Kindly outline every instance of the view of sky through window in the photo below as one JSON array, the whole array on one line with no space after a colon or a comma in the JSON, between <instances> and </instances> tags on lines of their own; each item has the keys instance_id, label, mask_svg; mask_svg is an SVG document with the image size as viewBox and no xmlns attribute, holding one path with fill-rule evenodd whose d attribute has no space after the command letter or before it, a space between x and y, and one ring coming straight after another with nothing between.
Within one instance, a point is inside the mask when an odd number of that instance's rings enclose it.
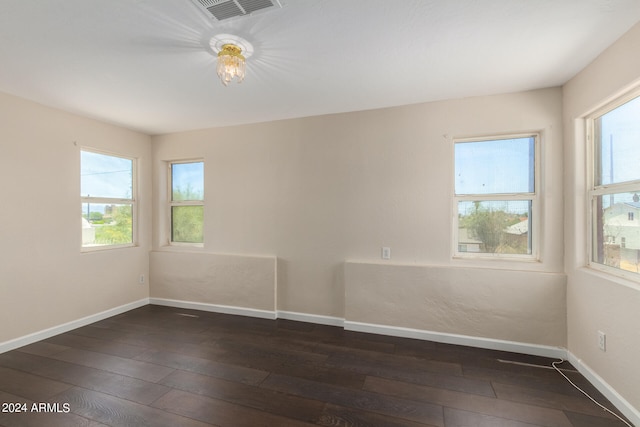
<instances>
[{"instance_id":1,"label":"view of sky through window","mask_svg":"<svg viewBox=\"0 0 640 427\"><path fill-rule=\"evenodd\" d=\"M132 183L133 161L129 159L82 150L81 153L81 196L130 199L132 196Z\"/></svg>"},{"instance_id":2,"label":"view of sky through window","mask_svg":"<svg viewBox=\"0 0 640 427\"><path fill-rule=\"evenodd\" d=\"M172 175L171 179L172 185L172 201L191 200L202 200L204 197L204 162L192 162L190 163L173 163L171 169Z\"/></svg>"},{"instance_id":3,"label":"view of sky through window","mask_svg":"<svg viewBox=\"0 0 640 427\"><path fill-rule=\"evenodd\" d=\"M476 141L467 143L461 142L455 144L455 191L456 195L477 194L497 194L526 193L534 191L534 137L521 138L504 140Z\"/></svg>"},{"instance_id":4,"label":"view of sky through window","mask_svg":"<svg viewBox=\"0 0 640 427\"><path fill-rule=\"evenodd\" d=\"M595 132L596 150L600 153L601 161L596 170L596 185L604 185L640 180L640 96L599 117L595 121Z\"/></svg>"}]
</instances>

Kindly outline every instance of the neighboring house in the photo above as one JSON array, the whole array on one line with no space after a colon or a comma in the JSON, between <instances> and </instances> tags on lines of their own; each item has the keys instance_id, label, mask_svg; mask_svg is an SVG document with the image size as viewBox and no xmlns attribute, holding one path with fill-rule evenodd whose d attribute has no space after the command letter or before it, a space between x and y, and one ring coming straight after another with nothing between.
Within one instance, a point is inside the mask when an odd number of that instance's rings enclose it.
<instances>
[{"instance_id":1,"label":"neighboring house","mask_svg":"<svg viewBox=\"0 0 640 427\"><path fill-rule=\"evenodd\" d=\"M470 252L475 253L484 252L484 243L481 241L473 238L469 236L469 230L465 228L458 228L458 252Z\"/></svg>"},{"instance_id":2,"label":"neighboring house","mask_svg":"<svg viewBox=\"0 0 640 427\"><path fill-rule=\"evenodd\" d=\"M604 209L603 227L605 244L604 248L605 264L625 270L637 272L640 268L640 202L620 202L612 205Z\"/></svg>"},{"instance_id":3,"label":"neighboring house","mask_svg":"<svg viewBox=\"0 0 640 427\"><path fill-rule=\"evenodd\" d=\"M504 243L509 246L515 248L528 248L529 230L529 219L527 218L515 224L508 227L504 230Z\"/></svg>"},{"instance_id":4,"label":"neighboring house","mask_svg":"<svg viewBox=\"0 0 640 427\"><path fill-rule=\"evenodd\" d=\"M524 248L523 250L528 247L529 231L529 220L525 219L518 223L505 228L502 232L501 240L502 244L497 248L496 252L509 253L508 248ZM470 230L465 228L458 228L458 251L474 253L486 252L486 248L484 242L475 238L470 234Z\"/></svg>"},{"instance_id":5,"label":"neighboring house","mask_svg":"<svg viewBox=\"0 0 640 427\"><path fill-rule=\"evenodd\" d=\"M622 203L617 203L609 207L604 209L604 238L607 243L612 244L619 245L621 249L627 248L630 249L640 249L640 202L624 202Z\"/></svg>"}]
</instances>

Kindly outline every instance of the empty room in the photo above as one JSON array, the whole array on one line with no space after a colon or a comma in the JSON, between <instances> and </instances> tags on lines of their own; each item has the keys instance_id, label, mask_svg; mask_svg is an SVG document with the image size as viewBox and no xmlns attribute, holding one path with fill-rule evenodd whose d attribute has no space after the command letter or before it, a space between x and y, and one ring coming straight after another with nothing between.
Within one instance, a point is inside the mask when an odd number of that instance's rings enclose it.
<instances>
[{"instance_id":1,"label":"empty room","mask_svg":"<svg viewBox=\"0 0 640 427\"><path fill-rule=\"evenodd\" d=\"M100 2L82 0L0 1L0 179L3 201L0 229L0 426L368 426L591 427L640 426L640 3L636 0L115 0Z\"/></svg>"}]
</instances>

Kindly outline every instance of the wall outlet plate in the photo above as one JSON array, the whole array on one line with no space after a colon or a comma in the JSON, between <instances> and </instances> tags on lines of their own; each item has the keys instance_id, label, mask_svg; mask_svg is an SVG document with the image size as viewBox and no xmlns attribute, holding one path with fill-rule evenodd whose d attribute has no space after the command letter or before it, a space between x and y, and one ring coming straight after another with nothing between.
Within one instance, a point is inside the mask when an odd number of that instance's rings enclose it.
<instances>
[{"instance_id":1,"label":"wall outlet plate","mask_svg":"<svg viewBox=\"0 0 640 427\"><path fill-rule=\"evenodd\" d=\"M606 334L603 332L602 331L598 331L598 346L601 351L606 351Z\"/></svg>"}]
</instances>

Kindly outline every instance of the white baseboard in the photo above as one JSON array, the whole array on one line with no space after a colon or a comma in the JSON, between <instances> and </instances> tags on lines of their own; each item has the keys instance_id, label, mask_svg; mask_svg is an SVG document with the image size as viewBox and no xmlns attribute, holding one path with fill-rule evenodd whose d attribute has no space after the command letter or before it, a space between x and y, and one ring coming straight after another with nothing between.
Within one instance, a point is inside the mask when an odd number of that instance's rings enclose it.
<instances>
[{"instance_id":1,"label":"white baseboard","mask_svg":"<svg viewBox=\"0 0 640 427\"><path fill-rule=\"evenodd\" d=\"M143 299L109 309L99 313L88 316L59 325L24 336L11 340L0 343L0 353L2 353L49 338L56 335L111 317L149 304L149 298L143 298Z\"/></svg>"},{"instance_id":2,"label":"white baseboard","mask_svg":"<svg viewBox=\"0 0 640 427\"><path fill-rule=\"evenodd\" d=\"M196 310L226 314L238 315L252 317L267 319L276 319L277 315L276 311L272 311L240 307L188 301L159 298L149 298L149 303L157 305Z\"/></svg>"},{"instance_id":3,"label":"white baseboard","mask_svg":"<svg viewBox=\"0 0 640 427\"><path fill-rule=\"evenodd\" d=\"M578 371L608 399L623 415L629 419L633 425L640 426L640 411L635 408L601 377L580 359L578 358L570 352L568 352L568 359L571 364L578 369Z\"/></svg>"},{"instance_id":4,"label":"white baseboard","mask_svg":"<svg viewBox=\"0 0 640 427\"><path fill-rule=\"evenodd\" d=\"M277 318L283 319L304 322L323 325L332 326L343 327L345 322L343 318L334 317L319 315L308 314L304 313L283 311L277 311Z\"/></svg>"},{"instance_id":5,"label":"white baseboard","mask_svg":"<svg viewBox=\"0 0 640 427\"><path fill-rule=\"evenodd\" d=\"M561 359L566 359L567 353L565 348L501 340L469 336L444 333L415 329L349 321L345 321L344 326L345 330L416 339L431 341L442 343L467 346L486 349L514 352L545 357Z\"/></svg>"}]
</instances>

